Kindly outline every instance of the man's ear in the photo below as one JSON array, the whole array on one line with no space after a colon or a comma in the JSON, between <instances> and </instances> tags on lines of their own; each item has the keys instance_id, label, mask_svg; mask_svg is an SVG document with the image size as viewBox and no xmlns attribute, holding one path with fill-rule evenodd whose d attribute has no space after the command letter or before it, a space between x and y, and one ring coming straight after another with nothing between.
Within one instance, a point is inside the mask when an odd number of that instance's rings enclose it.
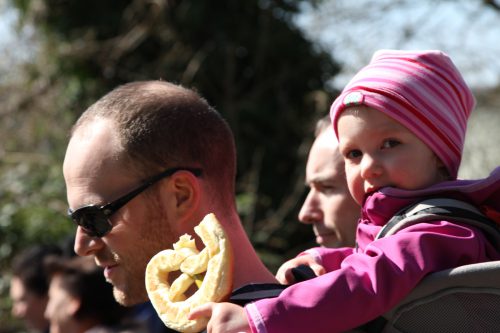
<instances>
[{"instance_id":1,"label":"man's ear","mask_svg":"<svg viewBox=\"0 0 500 333\"><path fill-rule=\"evenodd\" d=\"M175 214L178 219L196 211L199 204L201 193L201 187L198 178L190 172L186 171L178 171L173 175L168 183L171 203L170 203L169 207L175 210Z\"/></svg>"}]
</instances>

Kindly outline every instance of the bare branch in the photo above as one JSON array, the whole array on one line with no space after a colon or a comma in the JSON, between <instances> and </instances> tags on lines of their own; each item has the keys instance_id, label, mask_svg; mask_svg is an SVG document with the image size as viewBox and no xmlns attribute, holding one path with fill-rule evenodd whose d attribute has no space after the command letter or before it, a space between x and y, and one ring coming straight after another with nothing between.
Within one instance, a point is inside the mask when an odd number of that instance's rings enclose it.
<instances>
[{"instance_id":1,"label":"bare branch","mask_svg":"<svg viewBox=\"0 0 500 333\"><path fill-rule=\"evenodd\" d=\"M485 5L490 7L498 11L500 11L500 4L499 4L494 0L483 0L483 2Z\"/></svg>"}]
</instances>

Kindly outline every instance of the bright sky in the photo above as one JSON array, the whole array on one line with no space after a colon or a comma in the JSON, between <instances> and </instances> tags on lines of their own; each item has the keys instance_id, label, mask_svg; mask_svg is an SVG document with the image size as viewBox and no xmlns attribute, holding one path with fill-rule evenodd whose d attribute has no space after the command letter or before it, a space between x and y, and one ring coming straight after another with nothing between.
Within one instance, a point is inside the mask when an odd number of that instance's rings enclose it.
<instances>
[{"instance_id":1,"label":"bright sky","mask_svg":"<svg viewBox=\"0 0 500 333\"><path fill-rule=\"evenodd\" d=\"M16 17L15 12L7 7L5 1L0 0L0 18L1 16L0 23L0 48L3 49L7 45L11 43L14 39L13 32L12 34L13 29L13 25L15 21Z\"/></svg>"},{"instance_id":2,"label":"bright sky","mask_svg":"<svg viewBox=\"0 0 500 333\"><path fill-rule=\"evenodd\" d=\"M4 0L0 0L0 82L11 77L15 78L18 74L16 64L26 61L33 55L35 43L29 38L32 34L32 28L23 28L20 34L16 32L16 27L18 16L16 11L7 6L7 2Z\"/></svg>"},{"instance_id":3,"label":"bright sky","mask_svg":"<svg viewBox=\"0 0 500 333\"><path fill-rule=\"evenodd\" d=\"M318 41L343 65L343 71L332 83L338 88L342 88L358 69L368 63L375 50L386 48L409 49L440 49L448 53L463 74L467 82L473 87L498 85L500 76L500 13L483 5L481 0L436 1L428 0L415 1L405 0L396 1L392 0L325 0L317 10L307 6L297 22L311 39Z\"/></svg>"}]
</instances>

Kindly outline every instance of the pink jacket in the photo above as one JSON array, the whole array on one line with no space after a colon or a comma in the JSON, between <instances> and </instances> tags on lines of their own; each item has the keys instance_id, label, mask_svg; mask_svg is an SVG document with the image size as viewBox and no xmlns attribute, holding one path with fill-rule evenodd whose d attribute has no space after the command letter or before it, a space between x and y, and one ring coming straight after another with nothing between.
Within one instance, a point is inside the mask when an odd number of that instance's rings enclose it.
<instances>
[{"instance_id":1,"label":"pink jacket","mask_svg":"<svg viewBox=\"0 0 500 333\"><path fill-rule=\"evenodd\" d=\"M500 259L500 250L493 246L479 229L468 225L462 225L443 220L417 224L406 228L391 236L375 240L375 236L386 222L397 212L410 204L433 195L438 195L467 201L478 206L487 203L500 204L500 168L497 168L488 179L476 181L452 181L439 184L427 189L416 191L407 191L391 188L385 188L369 197L365 201L357 231L358 249L348 248L333 249L315 248L310 250L322 263L328 273L317 278L293 285L283 291L279 297L257 301L246 306L245 309L253 332L330 332L340 332L355 328L373 319L389 310L407 295L426 274L467 264Z\"/></svg>"}]
</instances>

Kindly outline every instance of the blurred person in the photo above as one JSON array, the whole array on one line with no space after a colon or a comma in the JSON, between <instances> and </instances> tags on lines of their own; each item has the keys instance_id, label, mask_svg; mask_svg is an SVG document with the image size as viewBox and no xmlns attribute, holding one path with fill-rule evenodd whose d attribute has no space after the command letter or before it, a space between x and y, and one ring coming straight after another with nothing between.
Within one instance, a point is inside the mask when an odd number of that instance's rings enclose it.
<instances>
[{"instance_id":1,"label":"blurred person","mask_svg":"<svg viewBox=\"0 0 500 333\"><path fill-rule=\"evenodd\" d=\"M353 199L348 188L344 167L344 160L338 149L338 145L329 116L317 120L315 138L309 153L306 168L306 183L309 188L309 192L302 206L298 216L300 221L305 224L311 224L318 244L325 247L351 247L355 246L356 228L361 208Z\"/></svg>"},{"instance_id":2,"label":"blurred person","mask_svg":"<svg viewBox=\"0 0 500 333\"><path fill-rule=\"evenodd\" d=\"M62 255L61 249L54 245L35 245L24 250L14 257L12 264L12 276L10 286L10 296L12 300L12 315L22 320L28 330L34 332L48 332L49 326L49 322L43 317L48 300L48 279L43 268L43 262L46 257L56 255Z\"/></svg>"},{"instance_id":3,"label":"blurred person","mask_svg":"<svg viewBox=\"0 0 500 333\"><path fill-rule=\"evenodd\" d=\"M50 257L45 260L45 268L49 277L49 298L44 316L50 321L50 333L101 333L124 332L147 332L139 323L127 319L130 314L130 310L118 304L113 297L112 286L105 281L102 271L91 258L74 257L70 258L58 257Z\"/></svg>"}]
</instances>

